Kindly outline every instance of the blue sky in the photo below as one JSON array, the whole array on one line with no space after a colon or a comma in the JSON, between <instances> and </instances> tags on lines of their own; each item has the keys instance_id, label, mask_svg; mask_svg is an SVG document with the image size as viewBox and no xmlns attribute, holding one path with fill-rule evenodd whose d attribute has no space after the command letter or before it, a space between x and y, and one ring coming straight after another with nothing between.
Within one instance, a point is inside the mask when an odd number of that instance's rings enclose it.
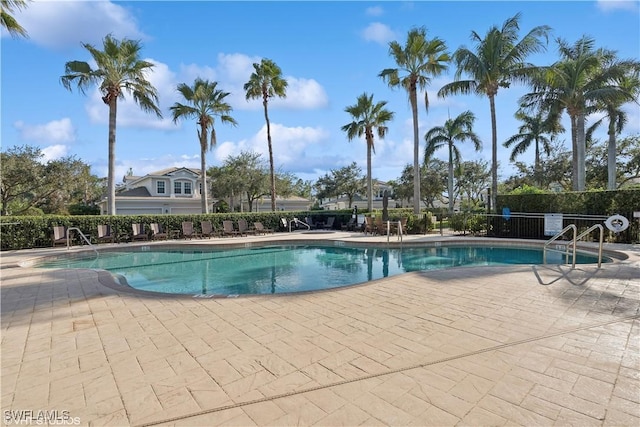
<instances>
[{"instance_id":1,"label":"blue sky","mask_svg":"<svg viewBox=\"0 0 640 427\"><path fill-rule=\"evenodd\" d=\"M142 57L156 64L149 79L159 91L163 120L141 112L130 99L119 104L116 152L116 182L131 168L136 176L172 166L200 167L195 121L173 124L168 107L181 100L175 88L180 83L192 84L196 77L218 81L218 87L228 92L237 126L216 125L218 146L207 154L207 166L221 165L227 156L246 150L261 152L267 160L266 128L260 100L247 102L242 89L252 70L252 63L268 57L278 64L289 83L286 100L273 99L269 107L276 167L310 180L355 161L366 171L366 146L362 140L348 142L340 127L351 120L343 108L353 104L362 92L373 93L376 101L385 100L396 115L384 140L375 140L373 177L384 180L397 178L406 164L413 162L411 114L406 92L390 89L378 76L381 70L396 66L388 53L388 41L404 42L410 28L424 26L428 36L444 39L451 53L462 45L472 47L470 36L472 29L482 35L493 25L501 26L507 18L521 12L521 36L537 25L548 25L553 28L552 39L560 37L572 43L585 34L594 37L598 46L616 50L621 58L640 58L640 3L636 1L603 1L473 2L450 1L396 2L279 2L65 1L35 1L15 16L29 33L30 39L13 39L2 32L2 149L25 144L39 146L49 159L71 154L91 165L93 174L107 176L107 109L95 89L84 95L64 89L59 80L67 60L91 60L81 42L101 47L104 35L142 40ZM441 86L453 80L453 67L445 75L435 78L428 90L431 105L428 113L421 107L419 115L421 140L427 130L468 109L476 115L475 129L485 145L480 154L462 145L463 160L491 159L491 137L488 99L474 96L456 96L440 100L435 94ZM499 144L517 131L518 123L513 117L518 99L527 90L516 85L498 92L497 102ZM640 106L629 103L627 134L640 133ZM546 66L557 59L557 44L550 39L548 51L530 58L533 63ZM499 146L500 178L507 178L513 171L508 150ZM534 153L528 152L521 160L531 161ZM445 160L444 150L436 155Z\"/></svg>"}]
</instances>

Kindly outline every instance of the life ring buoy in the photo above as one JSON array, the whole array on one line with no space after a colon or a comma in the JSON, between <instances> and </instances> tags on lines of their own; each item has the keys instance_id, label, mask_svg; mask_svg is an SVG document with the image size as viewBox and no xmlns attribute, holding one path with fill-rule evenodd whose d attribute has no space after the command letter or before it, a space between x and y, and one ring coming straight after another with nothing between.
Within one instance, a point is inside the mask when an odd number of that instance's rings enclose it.
<instances>
[{"instance_id":1,"label":"life ring buoy","mask_svg":"<svg viewBox=\"0 0 640 427\"><path fill-rule=\"evenodd\" d=\"M619 233L627 229L629 225L628 219L621 215L617 214L609 217L605 222L606 227L610 230L616 233Z\"/></svg>"}]
</instances>

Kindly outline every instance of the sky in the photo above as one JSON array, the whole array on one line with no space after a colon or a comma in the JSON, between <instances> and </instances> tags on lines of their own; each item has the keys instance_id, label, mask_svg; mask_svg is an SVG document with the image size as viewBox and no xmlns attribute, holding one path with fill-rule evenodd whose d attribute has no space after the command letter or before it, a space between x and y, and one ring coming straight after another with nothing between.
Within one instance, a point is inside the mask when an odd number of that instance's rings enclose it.
<instances>
[{"instance_id":1,"label":"sky","mask_svg":"<svg viewBox=\"0 0 640 427\"><path fill-rule=\"evenodd\" d=\"M620 58L640 59L640 1L422 1L410 2L214 1L34 1L14 16L30 35L27 39L10 37L3 29L1 43L1 138L3 151L15 146L31 145L41 148L46 160L72 155L90 165L94 175L107 176L108 107L103 103L96 87L84 94L67 90L59 83L67 60L91 61L83 42L101 48L105 35L141 41L141 57L155 64L147 79L157 88L163 119L144 112L128 97L118 105L116 155L116 183L131 169L137 176L170 167L200 167L200 152L195 120L173 122L169 107L182 100L175 87L182 82L191 85L197 77L218 82L218 88L228 92L236 127L216 122L217 146L206 154L207 167L220 166L230 156L245 151L259 152L268 161L266 127L261 100L246 101L243 88L253 69L252 64L266 57L279 65L288 84L286 99L270 99L269 108L275 167L310 181L355 161L366 173L366 144L364 139L349 141L340 127L352 121L345 111L363 93L374 94L374 102L387 101L387 108L396 113L385 138L374 140L373 177L384 181L398 178L406 164L413 164L413 141L411 111L406 92L388 87L378 76L383 69L397 66L389 54L389 42L395 40L404 45L409 29L425 26L428 38L444 39L451 54L462 45L472 49L471 31L484 35L493 25L498 27L517 13L521 13L520 37L541 24L553 28L546 52L529 57L530 63L549 65L558 59L557 37L573 43L584 35L594 37L597 46L617 51ZM488 98L471 95L437 98L438 89L453 80L455 71L452 65L446 73L433 79L427 91L430 102L428 113L420 101L419 120L421 147L424 151L424 134L434 126L442 126L447 119L470 109L476 116L474 129L483 142L483 150L475 153L470 142L459 145L463 160L491 160L491 130ZM505 179L515 171L503 142L517 132L519 123L513 116L526 87L516 85L500 90L496 98L500 179ZM640 105L627 104L629 119L625 134L640 133ZM533 162L533 147L519 160ZM435 156L446 161L446 150L440 150ZM570 145L570 133L561 136Z\"/></svg>"}]
</instances>

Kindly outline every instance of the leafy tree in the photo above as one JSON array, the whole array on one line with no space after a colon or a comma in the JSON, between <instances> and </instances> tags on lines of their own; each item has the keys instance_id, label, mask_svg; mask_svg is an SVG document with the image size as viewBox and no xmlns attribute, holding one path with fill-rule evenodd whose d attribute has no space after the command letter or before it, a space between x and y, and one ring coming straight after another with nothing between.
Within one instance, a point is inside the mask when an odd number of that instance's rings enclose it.
<instances>
[{"instance_id":1,"label":"leafy tree","mask_svg":"<svg viewBox=\"0 0 640 427\"><path fill-rule=\"evenodd\" d=\"M468 161L462 162L457 170L456 180L461 197L461 208L469 210L477 210L485 207L487 202L485 198L486 191L490 184L490 180L491 174L489 165L486 161L479 160L475 161Z\"/></svg>"},{"instance_id":2,"label":"leafy tree","mask_svg":"<svg viewBox=\"0 0 640 427\"><path fill-rule=\"evenodd\" d=\"M445 85L439 90L438 95L442 97L455 94L474 94L488 96L490 104L492 133L492 158L491 167L492 177L491 206L495 209L495 198L497 194L498 183L497 172L498 168L497 151L497 126L495 106L495 98L500 88L508 88L513 81L525 81L537 69L533 65L525 62L526 58L531 54L545 50L545 46L542 42L542 38L546 39L550 30L549 26L539 26L534 28L522 38L518 40L520 13L504 21L502 28L491 27L483 38L473 30L470 36L475 44L474 51L463 46L457 49L452 58L457 68L453 82ZM466 74L470 77L465 80L461 80L462 74Z\"/></svg>"},{"instance_id":3,"label":"leafy tree","mask_svg":"<svg viewBox=\"0 0 640 427\"><path fill-rule=\"evenodd\" d=\"M357 137L365 136L367 147L367 210L372 212L373 191L371 157L372 150L375 154L374 135L374 128L377 133L379 138L383 139L388 130L386 124L393 119L394 113L386 109L387 101L373 102L373 95L368 95L364 93L357 98L356 104L346 107L345 112L349 113L354 121L343 126L341 130L347 133L348 140L350 141Z\"/></svg>"},{"instance_id":4,"label":"leafy tree","mask_svg":"<svg viewBox=\"0 0 640 427\"><path fill-rule=\"evenodd\" d=\"M629 68L629 63L615 60L615 52L605 49L595 49L595 40L589 37L584 36L572 45L561 39L557 39L561 59L537 74L532 81L534 91L522 97L522 104L530 106L538 106L554 113L558 120L564 109L568 114L571 122L573 189L577 191L585 191L586 175L585 157L586 149L585 119L587 115L595 111L596 105L622 99L629 95L618 84Z\"/></svg>"},{"instance_id":5,"label":"leafy tree","mask_svg":"<svg viewBox=\"0 0 640 427\"><path fill-rule=\"evenodd\" d=\"M0 19L0 24L10 33L12 37L22 36L23 37L28 38L27 32L18 22L13 16L12 14L21 9L26 8L27 2L26 0L1 0Z\"/></svg>"},{"instance_id":6,"label":"leafy tree","mask_svg":"<svg viewBox=\"0 0 640 427\"><path fill-rule=\"evenodd\" d=\"M430 208L434 208L437 201L443 202L443 192L445 191L447 183L447 174L448 168L447 163L438 159L429 158L427 164L422 164L420 176L421 180L420 185L421 203ZM410 200L413 195L413 185L414 181L413 166L408 164L404 168L400 177L391 183L396 198L403 200Z\"/></svg>"},{"instance_id":7,"label":"leafy tree","mask_svg":"<svg viewBox=\"0 0 640 427\"><path fill-rule=\"evenodd\" d=\"M202 200L202 213L208 213L208 188L206 176L206 151L216 145L215 117L219 117L221 122L237 126L236 120L230 116L232 107L224 100L230 93L217 89L217 82L210 82L197 77L192 87L184 83L178 85L177 89L186 101L187 105L176 102L170 109L173 113L173 121L177 122L180 118L195 118L199 127L197 131L200 147L202 186L201 200ZM212 131L209 139L208 130Z\"/></svg>"},{"instance_id":8,"label":"leafy tree","mask_svg":"<svg viewBox=\"0 0 640 427\"><path fill-rule=\"evenodd\" d=\"M523 153L533 144L535 149L534 166L534 179L538 184L542 181L540 151L541 147L548 156L550 152L552 139L557 133L565 131L559 123L549 119L549 116L544 117L544 113L541 109L533 116L528 115L522 110L518 110L514 116L523 123L519 128L517 133L504 142L503 145L508 148L513 146L510 161L514 162L517 156Z\"/></svg>"},{"instance_id":9,"label":"leafy tree","mask_svg":"<svg viewBox=\"0 0 640 427\"><path fill-rule=\"evenodd\" d=\"M269 194L268 169L261 157L260 153L243 151L238 156L228 156L225 160L222 167L217 169L213 168L212 175L216 177L217 197L229 197L232 199L237 195L243 194L247 197L249 212L253 211L253 205L254 201L268 194ZM233 201L231 201L230 206L234 206Z\"/></svg>"},{"instance_id":10,"label":"leafy tree","mask_svg":"<svg viewBox=\"0 0 640 427\"><path fill-rule=\"evenodd\" d=\"M572 182L571 175L571 152L566 150L564 141L551 140L550 149L549 154L543 153L540 160L541 168L541 172L538 176L533 166L520 162L516 162L515 165L518 171L516 175L510 177L503 182L501 186L501 192L509 192L516 188L525 185L538 187L544 190L553 190L558 186L565 191L570 191ZM540 182L535 182L540 176Z\"/></svg>"},{"instance_id":11,"label":"leafy tree","mask_svg":"<svg viewBox=\"0 0 640 427\"><path fill-rule=\"evenodd\" d=\"M414 28L408 32L406 44L402 46L396 41L389 42L389 53L395 61L398 67L385 69L378 75L392 88L400 87L407 91L412 111L414 146L414 161L413 170L417 171L414 176L413 188L414 214L419 214L420 210L419 200L421 200L420 193L421 188L420 169L417 90L426 88L434 77L441 75L447 68L450 58L445 42L438 38L428 40L426 36L426 28ZM428 112L429 103L428 95L425 90L425 108Z\"/></svg>"},{"instance_id":12,"label":"leafy tree","mask_svg":"<svg viewBox=\"0 0 640 427\"><path fill-rule=\"evenodd\" d=\"M108 35L104 38L102 51L87 42L81 45L88 50L97 67L93 69L89 63L82 61L70 61L65 64L65 73L61 78L61 82L66 89L71 90L72 83L76 83L81 93L85 94L87 89L97 84L100 91L103 95L102 99L109 109L108 160L108 172L107 213L115 216L115 155L116 133L117 101L124 97L124 91L133 96L133 100L145 111L155 113L158 117L162 116L157 104L158 100L157 91L146 78L148 72L152 70L154 64L140 59L141 42L127 39L120 41Z\"/></svg>"},{"instance_id":13,"label":"leafy tree","mask_svg":"<svg viewBox=\"0 0 640 427\"><path fill-rule=\"evenodd\" d=\"M261 64L253 63L254 71L251 75L249 80L244 86L247 100L252 99L261 98L263 103L264 112L267 129L267 137L269 157L271 184L271 203L272 211L276 211L276 186L272 142L270 128L270 123L268 113L268 99L275 96L282 98L286 98L286 90L288 83L282 76L281 69L272 60L266 59L262 59Z\"/></svg>"},{"instance_id":14,"label":"leafy tree","mask_svg":"<svg viewBox=\"0 0 640 427\"><path fill-rule=\"evenodd\" d=\"M448 151L448 195L449 215L453 214L455 201L454 190L454 166L460 165L460 152L455 142L463 143L466 139L472 142L476 151L481 150L482 144L479 138L473 131L473 125L475 117L471 111L465 111L455 118L446 120L445 125L433 127L425 135L426 146L425 155L425 164L430 159L437 150L441 148L446 147Z\"/></svg>"},{"instance_id":15,"label":"leafy tree","mask_svg":"<svg viewBox=\"0 0 640 427\"><path fill-rule=\"evenodd\" d=\"M339 197L343 195L348 198L348 207L351 208L354 199L357 194L361 194L366 187L366 178L362 176L362 170L354 161L349 165L338 169L334 169L317 180L316 185L316 196L320 199L335 197Z\"/></svg>"},{"instance_id":16,"label":"leafy tree","mask_svg":"<svg viewBox=\"0 0 640 427\"><path fill-rule=\"evenodd\" d=\"M621 139L616 145L616 151L614 155L616 162L615 170L618 171L615 180L619 186L613 190L627 186L640 179L640 135L636 135ZM602 159L608 155L608 151L610 147L609 141L605 142L595 140L588 144L586 157L587 173L586 180L588 189L608 188L609 178L609 165L604 163Z\"/></svg>"}]
</instances>

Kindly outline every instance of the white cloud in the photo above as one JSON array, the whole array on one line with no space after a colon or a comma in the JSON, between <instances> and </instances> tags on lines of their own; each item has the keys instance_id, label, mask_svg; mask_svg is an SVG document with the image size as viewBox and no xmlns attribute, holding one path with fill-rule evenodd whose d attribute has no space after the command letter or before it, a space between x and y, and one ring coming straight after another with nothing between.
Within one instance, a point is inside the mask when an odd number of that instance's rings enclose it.
<instances>
[{"instance_id":1,"label":"white cloud","mask_svg":"<svg viewBox=\"0 0 640 427\"><path fill-rule=\"evenodd\" d=\"M374 6L366 9L365 13L370 16L381 16L384 12L383 8L380 6Z\"/></svg>"},{"instance_id":2,"label":"white cloud","mask_svg":"<svg viewBox=\"0 0 640 427\"><path fill-rule=\"evenodd\" d=\"M69 118L64 118L60 120L54 120L42 125L29 125L21 121L14 123L14 127L18 130L21 138L28 141L45 142L73 142L76 138L76 131Z\"/></svg>"},{"instance_id":3,"label":"white cloud","mask_svg":"<svg viewBox=\"0 0 640 427\"><path fill-rule=\"evenodd\" d=\"M635 12L640 10L638 1L634 0L597 0L597 7L601 10L607 12L618 10L629 11Z\"/></svg>"},{"instance_id":4,"label":"white cloud","mask_svg":"<svg viewBox=\"0 0 640 427\"><path fill-rule=\"evenodd\" d=\"M34 1L28 3L28 7L16 12L14 16L28 32L30 39L36 43L47 47L56 48L78 47L80 43L100 44L105 34L111 34L117 38L146 39L145 35L139 30L135 19L126 8L109 1ZM7 33L3 31L3 37Z\"/></svg>"},{"instance_id":5,"label":"white cloud","mask_svg":"<svg viewBox=\"0 0 640 427\"><path fill-rule=\"evenodd\" d=\"M385 46L396 38L396 34L386 25L378 22L374 22L365 28L361 33L362 37L367 41L371 41L375 42Z\"/></svg>"},{"instance_id":6,"label":"white cloud","mask_svg":"<svg viewBox=\"0 0 640 427\"><path fill-rule=\"evenodd\" d=\"M275 107L281 107L291 109L309 109L322 108L328 106L328 97L323 87L314 79L298 78L290 76L285 77L288 83L286 94L286 98L276 98L269 102ZM263 104L259 101L260 106Z\"/></svg>"},{"instance_id":7,"label":"white cloud","mask_svg":"<svg viewBox=\"0 0 640 427\"><path fill-rule=\"evenodd\" d=\"M56 144L58 145L54 145L46 147L41 150L43 155L42 160L44 164L49 161L58 159L66 156L69 151L69 147L61 144Z\"/></svg>"}]
</instances>

